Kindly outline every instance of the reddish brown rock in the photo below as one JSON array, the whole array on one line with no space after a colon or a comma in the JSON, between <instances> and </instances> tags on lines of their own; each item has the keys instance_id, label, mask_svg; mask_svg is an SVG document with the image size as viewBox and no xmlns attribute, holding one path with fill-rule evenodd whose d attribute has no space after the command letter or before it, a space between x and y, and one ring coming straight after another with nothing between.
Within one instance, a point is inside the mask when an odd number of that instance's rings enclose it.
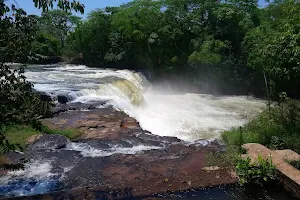
<instances>
[{"instance_id":1,"label":"reddish brown rock","mask_svg":"<svg viewBox=\"0 0 300 200\"><path fill-rule=\"evenodd\" d=\"M100 196L109 199L116 199L123 197L138 197L171 191L179 191L210 186L235 183L237 179L232 169L228 169L214 168L214 170L203 170L206 166L206 157L212 151L218 150L218 145L207 146L193 145L188 146L177 138L163 137L157 136L143 130L135 119L128 117L125 113L116 111L108 108L96 109L89 111L72 111L60 113L53 118L44 120L43 123L55 129L76 129L81 131L82 135L79 141L90 145L94 148L100 148L105 149L109 147L116 146L124 149L151 147L150 150L144 150L133 155L127 154L116 153L107 157L85 157L76 152L64 151L59 149L54 152L43 150L38 152L36 157L47 156L47 158L60 155L61 157L55 159L58 167L64 164L69 165L73 163L73 168L65 174L63 186L70 190L49 195L37 196L41 199L50 198L54 196L63 197L70 195L77 196L77 199L92 199ZM36 152L30 152L30 155L34 156ZM83 188L77 190L73 188Z\"/></svg>"}]
</instances>

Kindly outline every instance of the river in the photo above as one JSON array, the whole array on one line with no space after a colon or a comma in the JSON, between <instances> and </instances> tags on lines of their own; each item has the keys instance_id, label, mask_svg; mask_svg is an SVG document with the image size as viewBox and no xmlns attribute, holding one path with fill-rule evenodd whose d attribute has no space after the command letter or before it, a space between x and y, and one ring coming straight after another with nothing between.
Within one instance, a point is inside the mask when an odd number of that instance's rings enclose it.
<instances>
[{"instance_id":1,"label":"river","mask_svg":"<svg viewBox=\"0 0 300 200\"><path fill-rule=\"evenodd\" d=\"M132 117L138 120L142 128L160 136L172 136L177 137L183 140L192 141L203 139L209 139L218 138L221 132L236 126L241 126L264 108L264 101L252 97L242 96L216 96L205 94L199 94L187 93L184 91L177 91L175 85L171 88L167 85L153 85L144 77L142 73L125 70L120 70L89 68L85 66L61 65L37 66L29 66L25 74L29 81L33 83L36 90L47 92L53 96L60 94L68 95L71 101L86 103L105 100L107 105L123 111Z\"/></svg>"},{"instance_id":2,"label":"river","mask_svg":"<svg viewBox=\"0 0 300 200\"><path fill-rule=\"evenodd\" d=\"M25 169L21 170L8 172L5 176L0 177L0 195L17 196L40 194L60 190L89 186L98 186L104 184L103 181L110 181L115 184L115 169L110 179L101 179L106 176L105 171L114 167L116 162L119 166L128 168L128 177L142 169L150 172L137 175L143 177L150 174L150 178L156 178L151 171L158 166L165 168L165 164L174 163L169 165L179 168L178 174L181 174L179 164L183 165L191 163L187 159L193 159L193 152L197 150L197 145L206 143L220 137L221 132L230 128L243 125L262 110L265 106L264 101L250 96L217 96L206 94L197 94L177 89L176 84L153 84L141 73L128 70L121 70L90 68L86 66L78 65L57 64L55 65L33 65L26 68L25 75L34 85L34 89L51 95L55 101L58 95L68 96L69 101L95 105L95 102L102 102L99 108L108 107L123 111L139 122L140 128L127 133L115 139L71 141L61 136L46 135L30 146L23 156L31 160L25 164ZM135 155L128 158L133 164L123 159L122 155ZM202 160L197 157L197 161L200 165L194 165L197 169L201 164ZM100 109L89 112L97 115ZM181 143L178 152L176 148L176 143ZM73 117L75 112L70 112L68 117ZM189 149L185 147L191 144L195 145ZM170 137L176 137L184 141L178 142L178 139ZM140 159L138 163L134 163L136 158ZM159 136L169 136L167 139ZM171 150L173 143L175 150ZM63 143L60 148L58 143Z\"/></svg>"}]
</instances>

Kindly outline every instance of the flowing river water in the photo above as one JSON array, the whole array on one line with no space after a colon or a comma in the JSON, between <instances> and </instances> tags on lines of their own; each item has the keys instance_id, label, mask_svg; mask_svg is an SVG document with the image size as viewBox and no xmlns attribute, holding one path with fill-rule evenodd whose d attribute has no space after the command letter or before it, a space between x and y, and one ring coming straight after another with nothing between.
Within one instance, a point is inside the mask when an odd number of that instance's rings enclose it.
<instances>
[{"instance_id":1,"label":"flowing river water","mask_svg":"<svg viewBox=\"0 0 300 200\"><path fill-rule=\"evenodd\" d=\"M171 88L164 85L154 85L149 82L142 73L126 70L119 70L90 68L80 65L74 65L58 64L54 65L28 66L25 74L29 81L33 83L36 90L50 94L54 99L60 94L67 96L70 101L85 103L105 102L104 107L109 107L113 106L116 110L121 110L138 121L143 129L149 131L155 135L176 137L187 142L206 141L213 140L219 137L221 132L230 128L243 125L262 110L265 106L264 101L252 97L242 96L218 96L203 94L186 93L185 91L177 91L175 87ZM48 192L57 185L57 180L63 178L65 174L72 170L72 162L76 165L77 159L65 160L63 156L61 162L67 165L62 164L61 171L54 169L52 160L38 160L39 157L35 158L29 163L25 164L25 169L13 172L9 172L6 176L0 177L0 195L18 196L38 194ZM103 157L111 155L115 153L128 154L133 154L145 150L161 148L154 146L135 146L132 148L121 148L117 147L113 150L106 151L95 149L87 144L72 143L69 141L67 148L63 151L71 153L78 152L84 157ZM243 192L236 192L232 195L228 195L228 189L214 189L209 192L193 194L191 196L200 195L204 199L249 199L246 197L241 197ZM39 154L51 154L56 152L43 152L44 150ZM279 199L286 200L286 197L274 198ZM193 197L185 197L188 199L198 199Z\"/></svg>"},{"instance_id":2,"label":"flowing river water","mask_svg":"<svg viewBox=\"0 0 300 200\"><path fill-rule=\"evenodd\" d=\"M162 136L172 136L177 137L183 140L194 141L200 139L210 139L219 137L220 132L236 126L241 126L261 110L265 105L263 101L255 98L244 96L216 96L205 94L196 94L180 92L176 91L176 89L164 88L164 86L157 87L150 84L142 73L125 70L118 70L89 68L85 66L61 65L53 65L49 66L33 66L28 68L25 74L29 80L33 83L36 90L43 91L55 96L58 94L66 94L72 101L86 103L105 100L107 106L111 105L115 108L123 111L140 122L142 128L149 131L154 134Z\"/></svg>"}]
</instances>

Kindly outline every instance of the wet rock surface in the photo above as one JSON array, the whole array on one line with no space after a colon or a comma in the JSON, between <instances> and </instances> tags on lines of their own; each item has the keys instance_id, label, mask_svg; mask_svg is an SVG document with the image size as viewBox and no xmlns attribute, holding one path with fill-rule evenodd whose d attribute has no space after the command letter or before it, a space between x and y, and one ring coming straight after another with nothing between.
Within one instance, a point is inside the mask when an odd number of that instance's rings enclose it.
<instances>
[{"instance_id":1,"label":"wet rock surface","mask_svg":"<svg viewBox=\"0 0 300 200\"><path fill-rule=\"evenodd\" d=\"M100 106L103 106L106 102L104 101L102 102L97 102L86 104L78 102L69 102L65 104L61 104L59 103L54 107L52 109L52 113L53 115L57 115L64 112L78 110L90 110L95 109Z\"/></svg>"},{"instance_id":2,"label":"wet rock surface","mask_svg":"<svg viewBox=\"0 0 300 200\"><path fill-rule=\"evenodd\" d=\"M67 104L65 103L69 102L68 96L66 95L61 95L61 94L57 96L57 101L62 104Z\"/></svg>"},{"instance_id":3,"label":"wet rock surface","mask_svg":"<svg viewBox=\"0 0 300 200\"><path fill-rule=\"evenodd\" d=\"M223 184L228 184L236 182L236 178L231 169L205 170L207 155L212 151L218 151L223 147L217 143L204 146L200 143L189 144L176 138L168 137L161 137L150 133L142 129L137 121L123 113L110 108L99 108L83 111L77 108L71 111L61 112L50 119L45 119L43 123L53 129L77 129L83 134L73 142L63 136L55 135L43 135L38 137L31 143L23 156L29 159L52 163L51 174L60 174L59 183L53 190L58 191L63 190L67 192L53 193L52 195L36 196L41 199L45 197L50 199L58 196L75 195L74 199L98 199L99 195L108 199L115 199L127 197L149 195L162 192L183 190ZM91 195L88 198L84 195Z\"/></svg>"}]
</instances>

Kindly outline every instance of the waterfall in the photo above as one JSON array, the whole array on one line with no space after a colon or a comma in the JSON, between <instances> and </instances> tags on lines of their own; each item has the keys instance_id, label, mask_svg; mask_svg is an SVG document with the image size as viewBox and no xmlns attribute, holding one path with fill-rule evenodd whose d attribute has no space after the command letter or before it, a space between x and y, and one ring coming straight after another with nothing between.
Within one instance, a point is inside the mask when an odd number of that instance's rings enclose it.
<instances>
[{"instance_id":1,"label":"waterfall","mask_svg":"<svg viewBox=\"0 0 300 200\"><path fill-rule=\"evenodd\" d=\"M264 108L264 101L245 96L223 96L219 97L205 94L194 94L182 92L177 94L162 86L158 87L150 84L142 74L134 71L90 68L82 65L77 66L73 65L63 65L55 66L51 66L33 66L28 68L25 74L31 82L35 84L35 89L50 93L54 95L62 93L66 94L75 102L87 103L101 101L107 101L106 106L113 106L116 110L121 110L138 120L142 128L151 132L156 135L177 137L183 140L194 141L201 139L210 139L219 137L220 132L235 126L241 126Z\"/></svg>"}]
</instances>

